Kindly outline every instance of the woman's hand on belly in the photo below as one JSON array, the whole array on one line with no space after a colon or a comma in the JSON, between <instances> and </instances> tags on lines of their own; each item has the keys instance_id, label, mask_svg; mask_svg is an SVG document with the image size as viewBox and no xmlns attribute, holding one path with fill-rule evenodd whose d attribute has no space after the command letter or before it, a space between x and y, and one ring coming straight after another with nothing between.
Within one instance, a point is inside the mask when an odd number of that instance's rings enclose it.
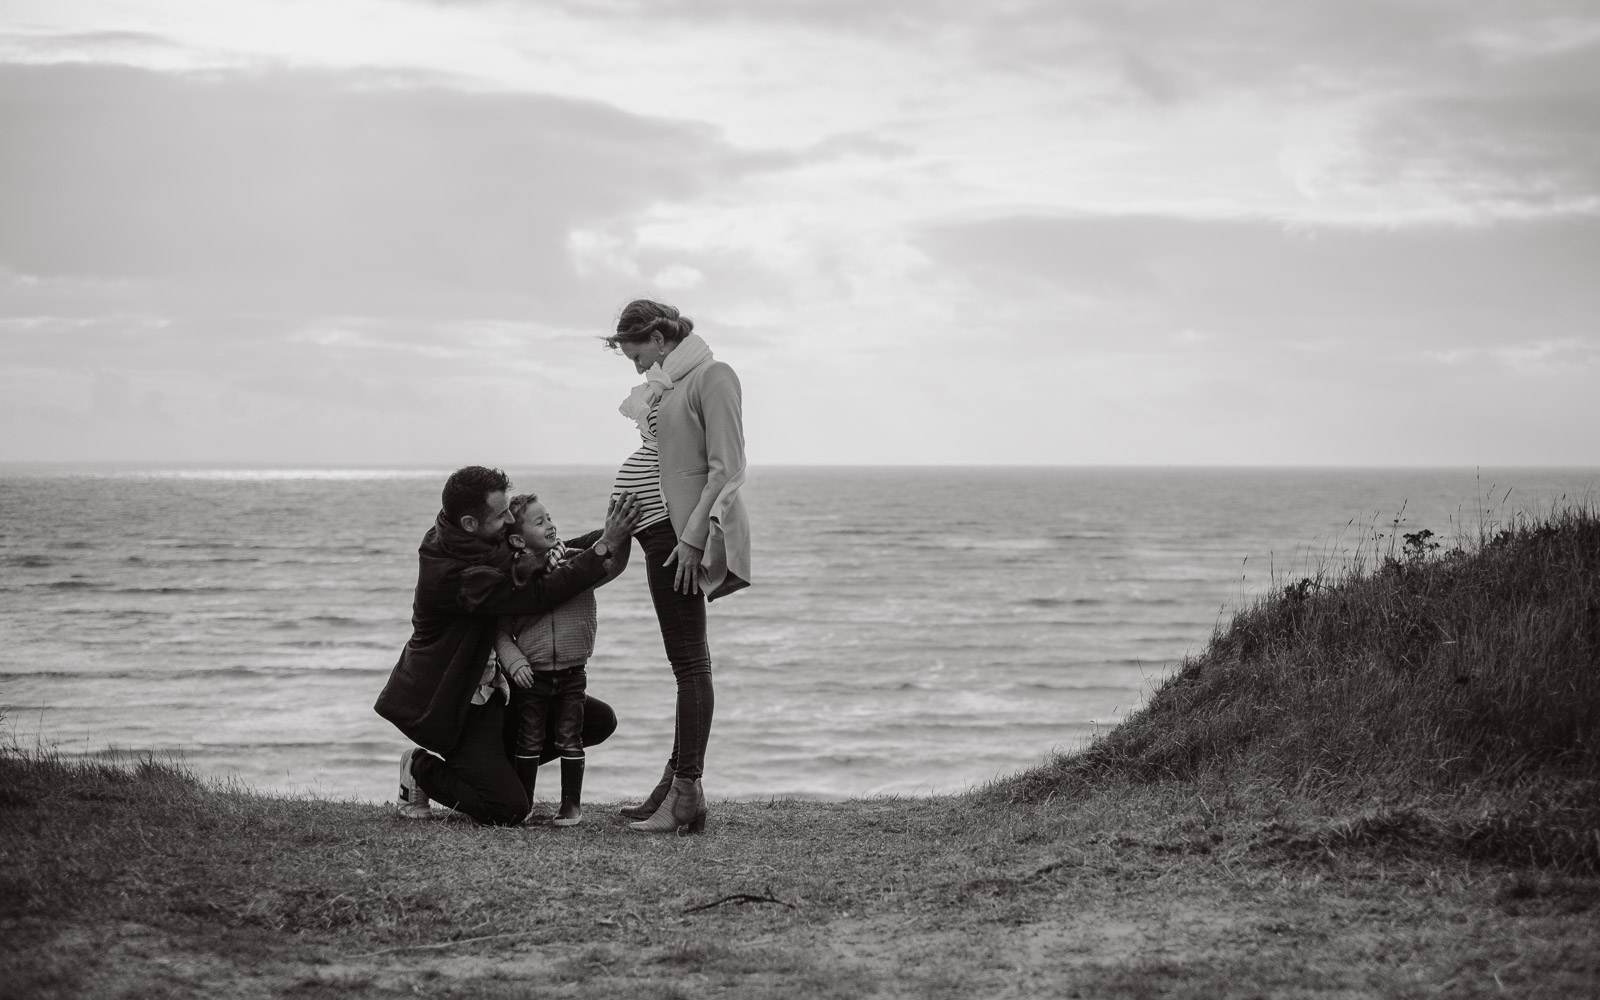
<instances>
[{"instance_id":1,"label":"woman's hand on belly","mask_svg":"<svg viewBox=\"0 0 1600 1000\"><path fill-rule=\"evenodd\" d=\"M686 595L699 593L698 574L704 551L680 539L673 551L665 558L663 565L667 567L676 566L674 582L674 590Z\"/></svg>"}]
</instances>

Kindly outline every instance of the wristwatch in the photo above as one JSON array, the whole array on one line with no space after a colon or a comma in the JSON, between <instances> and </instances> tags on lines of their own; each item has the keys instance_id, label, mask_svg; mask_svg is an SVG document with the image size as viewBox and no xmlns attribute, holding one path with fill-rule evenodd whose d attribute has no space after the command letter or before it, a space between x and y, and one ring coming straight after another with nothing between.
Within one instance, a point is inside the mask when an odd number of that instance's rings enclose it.
<instances>
[{"instance_id":1,"label":"wristwatch","mask_svg":"<svg viewBox=\"0 0 1600 1000\"><path fill-rule=\"evenodd\" d=\"M590 551L603 558L607 557L610 553L610 547L603 539L595 542Z\"/></svg>"}]
</instances>

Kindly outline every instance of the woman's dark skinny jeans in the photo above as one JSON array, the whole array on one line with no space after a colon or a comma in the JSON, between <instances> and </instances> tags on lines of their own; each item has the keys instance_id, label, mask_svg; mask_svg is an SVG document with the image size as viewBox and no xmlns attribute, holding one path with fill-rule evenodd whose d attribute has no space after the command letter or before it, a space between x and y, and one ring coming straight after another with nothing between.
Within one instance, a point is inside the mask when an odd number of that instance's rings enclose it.
<instances>
[{"instance_id":1,"label":"woman's dark skinny jeans","mask_svg":"<svg viewBox=\"0 0 1600 1000\"><path fill-rule=\"evenodd\" d=\"M703 773L704 757L714 709L714 697L706 622L706 602L703 594L684 595L673 588L676 567L663 564L675 548L678 541L669 521L661 521L640 531L637 536L646 558L647 578L667 656L677 683L674 745L669 763L677 778L700 779Z\"/></svg>"}]
</instances>

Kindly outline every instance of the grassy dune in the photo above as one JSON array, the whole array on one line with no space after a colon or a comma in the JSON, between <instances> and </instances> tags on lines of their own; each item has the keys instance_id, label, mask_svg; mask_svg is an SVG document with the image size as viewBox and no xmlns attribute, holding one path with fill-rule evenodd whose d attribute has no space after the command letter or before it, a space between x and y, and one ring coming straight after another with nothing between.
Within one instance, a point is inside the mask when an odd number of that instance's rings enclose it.
<instances>
[{"instance_id":1,"label":"grassy dune","mask_svg":"<svg viewBox=\"0 0 1600 1000\"><path fill-rule=\"evenodd\" d=\"M1201 654L1187 660L1142 709L1087 749L996 785L989 794L1012 802L1079 794L1120 782L1208 783L1295 796L1336 810L1371 802L1378 810L1366 825L1470 857L1600 872L1600 516L1590 509L1566 509L1539 521L1524 521L1444 553L1429 531L1401 535L1383 557L1358 563L1339 580L1303 577L1236 615Z\"/></svg>"},{"instance_id":2,"label":"grassy dune","mask_svg":"<svg viewBox=\"0 0 1600 1000\"><path fill-rule=\"evenodd\" d=\"M12 748L0 753L0 997L448 997L1497 996L1594 997L1600 985L1600 517L1566 510L1445 553L1420 533L1339 578L1296 581L1240 613L1155 693L1147 707L1084 749L967 795L838 803L716 803L706 837L643 839L600 804L579 828L482 829L463 822L401 823L380 806L278 798L203 783L159 761L108 767Z\"/></svg>"}]
</instances>

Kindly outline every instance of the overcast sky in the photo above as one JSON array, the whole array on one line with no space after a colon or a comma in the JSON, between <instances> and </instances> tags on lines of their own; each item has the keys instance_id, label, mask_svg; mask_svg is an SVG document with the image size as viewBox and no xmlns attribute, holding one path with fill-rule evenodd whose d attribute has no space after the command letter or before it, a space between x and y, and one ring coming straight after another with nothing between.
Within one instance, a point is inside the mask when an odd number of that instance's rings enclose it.
<instances>
[{"instance_id":1,"label":"overcast sky","mask_svg":"<svg viewBox=\"0 0 1600 1000\"><path fill-rule=\"evenodd\" d=\"M1600 7L1591 0L1175 0L951 0L438 0L4 0L0 5L0 460L136 460L339 464L620 463L637 437L615 406L637 380L629 363L597 346L629 297L674 301L743 379L752 463L1600 464Z\"/></svg>"}]
</instances>

